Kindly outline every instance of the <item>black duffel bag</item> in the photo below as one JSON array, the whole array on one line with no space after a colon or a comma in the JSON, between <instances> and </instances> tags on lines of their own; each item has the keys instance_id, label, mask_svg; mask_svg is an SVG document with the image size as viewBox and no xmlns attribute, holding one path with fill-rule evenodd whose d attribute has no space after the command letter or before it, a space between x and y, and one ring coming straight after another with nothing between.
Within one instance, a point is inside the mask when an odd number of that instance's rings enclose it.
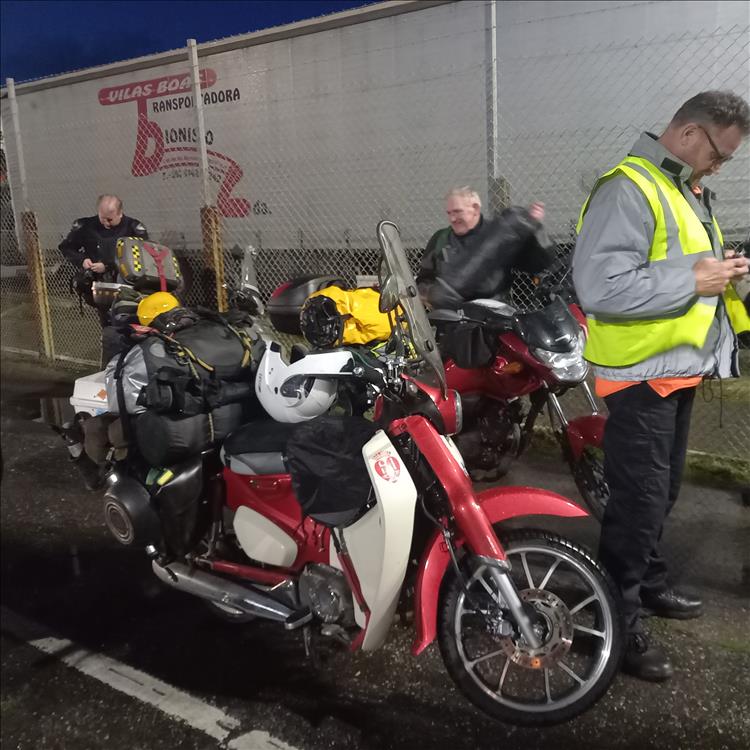
<instances>
[{"instance_id":1,"label":"black duffel bag","mask_svg":"<svg viewBox=\"0 0 750 750\"><path fill-rule=\"evenodd\" d=\"M141 455L151 467L166 467L184 460L218 444L232 431L239 428L245 422L245 411L242 404L236 403L219 407L209 412L188 416L172 414L161 414L148 410L137 417L133 422L136 442Z\"/></svg>"},{"instance_id":2,"label":"black duffel bag","mask_svg":"<svg viewBox=\"0 0 750 750\"><path fill-rule=\"evenodd\" d=\"M342 527L355 521L372 500L372 485L362 453L362 448L375 434L377 426L361 417L347 417L324 415L301 424L295 430L287 444L286 459L294 491L305 513L324 525Z\"/></svg>"}]
</instances>

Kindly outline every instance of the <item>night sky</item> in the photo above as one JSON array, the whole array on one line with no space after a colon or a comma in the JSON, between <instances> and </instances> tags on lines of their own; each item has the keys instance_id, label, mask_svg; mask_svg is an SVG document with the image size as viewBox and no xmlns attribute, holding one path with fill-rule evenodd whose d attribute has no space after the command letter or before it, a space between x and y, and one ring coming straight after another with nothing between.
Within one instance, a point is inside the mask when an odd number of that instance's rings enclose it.
<instances>
[{"instance_id":1,"label":"night sky","mask_svg":"<svg viewBox=\"0 0 750 750\"><path fill-rule=\"evenodd\" d=\"M4 86L6 78L11 77L18 83L23 81L183 47L188 38L194 38L200 43L371 4L374 0L175 0L95 0L91 1L1 0L0 5L0 77Z\"/></svg>"}]
</instances>

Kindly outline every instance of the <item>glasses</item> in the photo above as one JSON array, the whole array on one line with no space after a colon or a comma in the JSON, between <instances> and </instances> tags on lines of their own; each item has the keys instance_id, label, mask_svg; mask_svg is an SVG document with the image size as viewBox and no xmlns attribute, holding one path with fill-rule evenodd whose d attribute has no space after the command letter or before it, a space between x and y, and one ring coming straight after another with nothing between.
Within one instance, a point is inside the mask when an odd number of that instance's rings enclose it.
<instances>
[{"instance_id":1,"label":"glasses","mask_svg":"<svg viewBox=\"0 0 750 750\"><path fill-rule=\"evenodd\" d=\"M710 145L713 149L715 154L712 159L712 163L718 165L729 162L733 158L732 155L723 155L715 143L706 129L700 125L696 125L705 135Z\"/></svg>"}]
</instances>

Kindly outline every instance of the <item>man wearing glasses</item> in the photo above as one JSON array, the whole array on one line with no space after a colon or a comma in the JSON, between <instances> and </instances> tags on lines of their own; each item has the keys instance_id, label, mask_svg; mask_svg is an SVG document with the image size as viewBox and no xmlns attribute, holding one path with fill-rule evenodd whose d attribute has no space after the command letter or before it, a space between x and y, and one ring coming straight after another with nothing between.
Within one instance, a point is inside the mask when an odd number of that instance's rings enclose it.
<instances>
[{"instance_id":1,"label":"man wearing glasses","mask_svg":"<svg viewBox=\"0 0 750 750\"><path fill-rule=\"evenodd\" d=\"M580 213L572 276L589 325L585 355L594 365L597 394L605 399L609 411L604 440L604 470L611 492L602 525L599 555L620 590L630 640L622 669L640 678L655 681L669 679L673 669L663 649L649 641L641 622L642 613L684 619L701 616L702 602L669 586L665 562L659 548L663 525L677 497L685 460L690 414L697 385L706 377L737 377L737 334L750 329L750 319L732 284L748 273L748 260L723 249L723 238L713 211L714 194L700 183L703 178L717 173L750 133L750 108L744 99L730 92L708 91L694 96L680 107L660 138L644 132L625 159L598 180Z\"/></svg>"}]
</instances>

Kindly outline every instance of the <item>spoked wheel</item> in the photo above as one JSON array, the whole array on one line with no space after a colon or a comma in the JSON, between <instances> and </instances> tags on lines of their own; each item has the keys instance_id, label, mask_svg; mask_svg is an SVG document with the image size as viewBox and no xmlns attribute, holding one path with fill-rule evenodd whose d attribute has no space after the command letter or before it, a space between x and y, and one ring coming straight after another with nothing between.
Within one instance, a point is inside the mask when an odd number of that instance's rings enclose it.
<instances>
[{"instance_id":1,"label":"spoked wheel","mask_svg":"<svg viewBox=\"0 0 750 750\"><path fill-rule=\"evenodd\" d=\"M503 542L516 586L530 616L541 645L536 650L530 647L512 623L486 565L479 564L469 578L468 593L454 571L445 584L440 608L439 643L447 669L458 686L473 703L486 713L500 720L522 725L543 725L566 721L588 709L602 696L618 671L623 649L622 627L611 586L603 570L585 551L567 541L543 532L521 532L506 536Z\"/></svg>"},{"instance_id":2,"label":"spoked wheel","mask_svg":"<svg viewBox=\"0 0 750 750\"><path fill-rule=\"evenodd\" d=\"M598 522L602 521L609 497L609 489L604 477L603 463L600 450L587 445L579 460L571 463L572 473L579 491L586 505Z\"/></svg>"}]
</instances>

